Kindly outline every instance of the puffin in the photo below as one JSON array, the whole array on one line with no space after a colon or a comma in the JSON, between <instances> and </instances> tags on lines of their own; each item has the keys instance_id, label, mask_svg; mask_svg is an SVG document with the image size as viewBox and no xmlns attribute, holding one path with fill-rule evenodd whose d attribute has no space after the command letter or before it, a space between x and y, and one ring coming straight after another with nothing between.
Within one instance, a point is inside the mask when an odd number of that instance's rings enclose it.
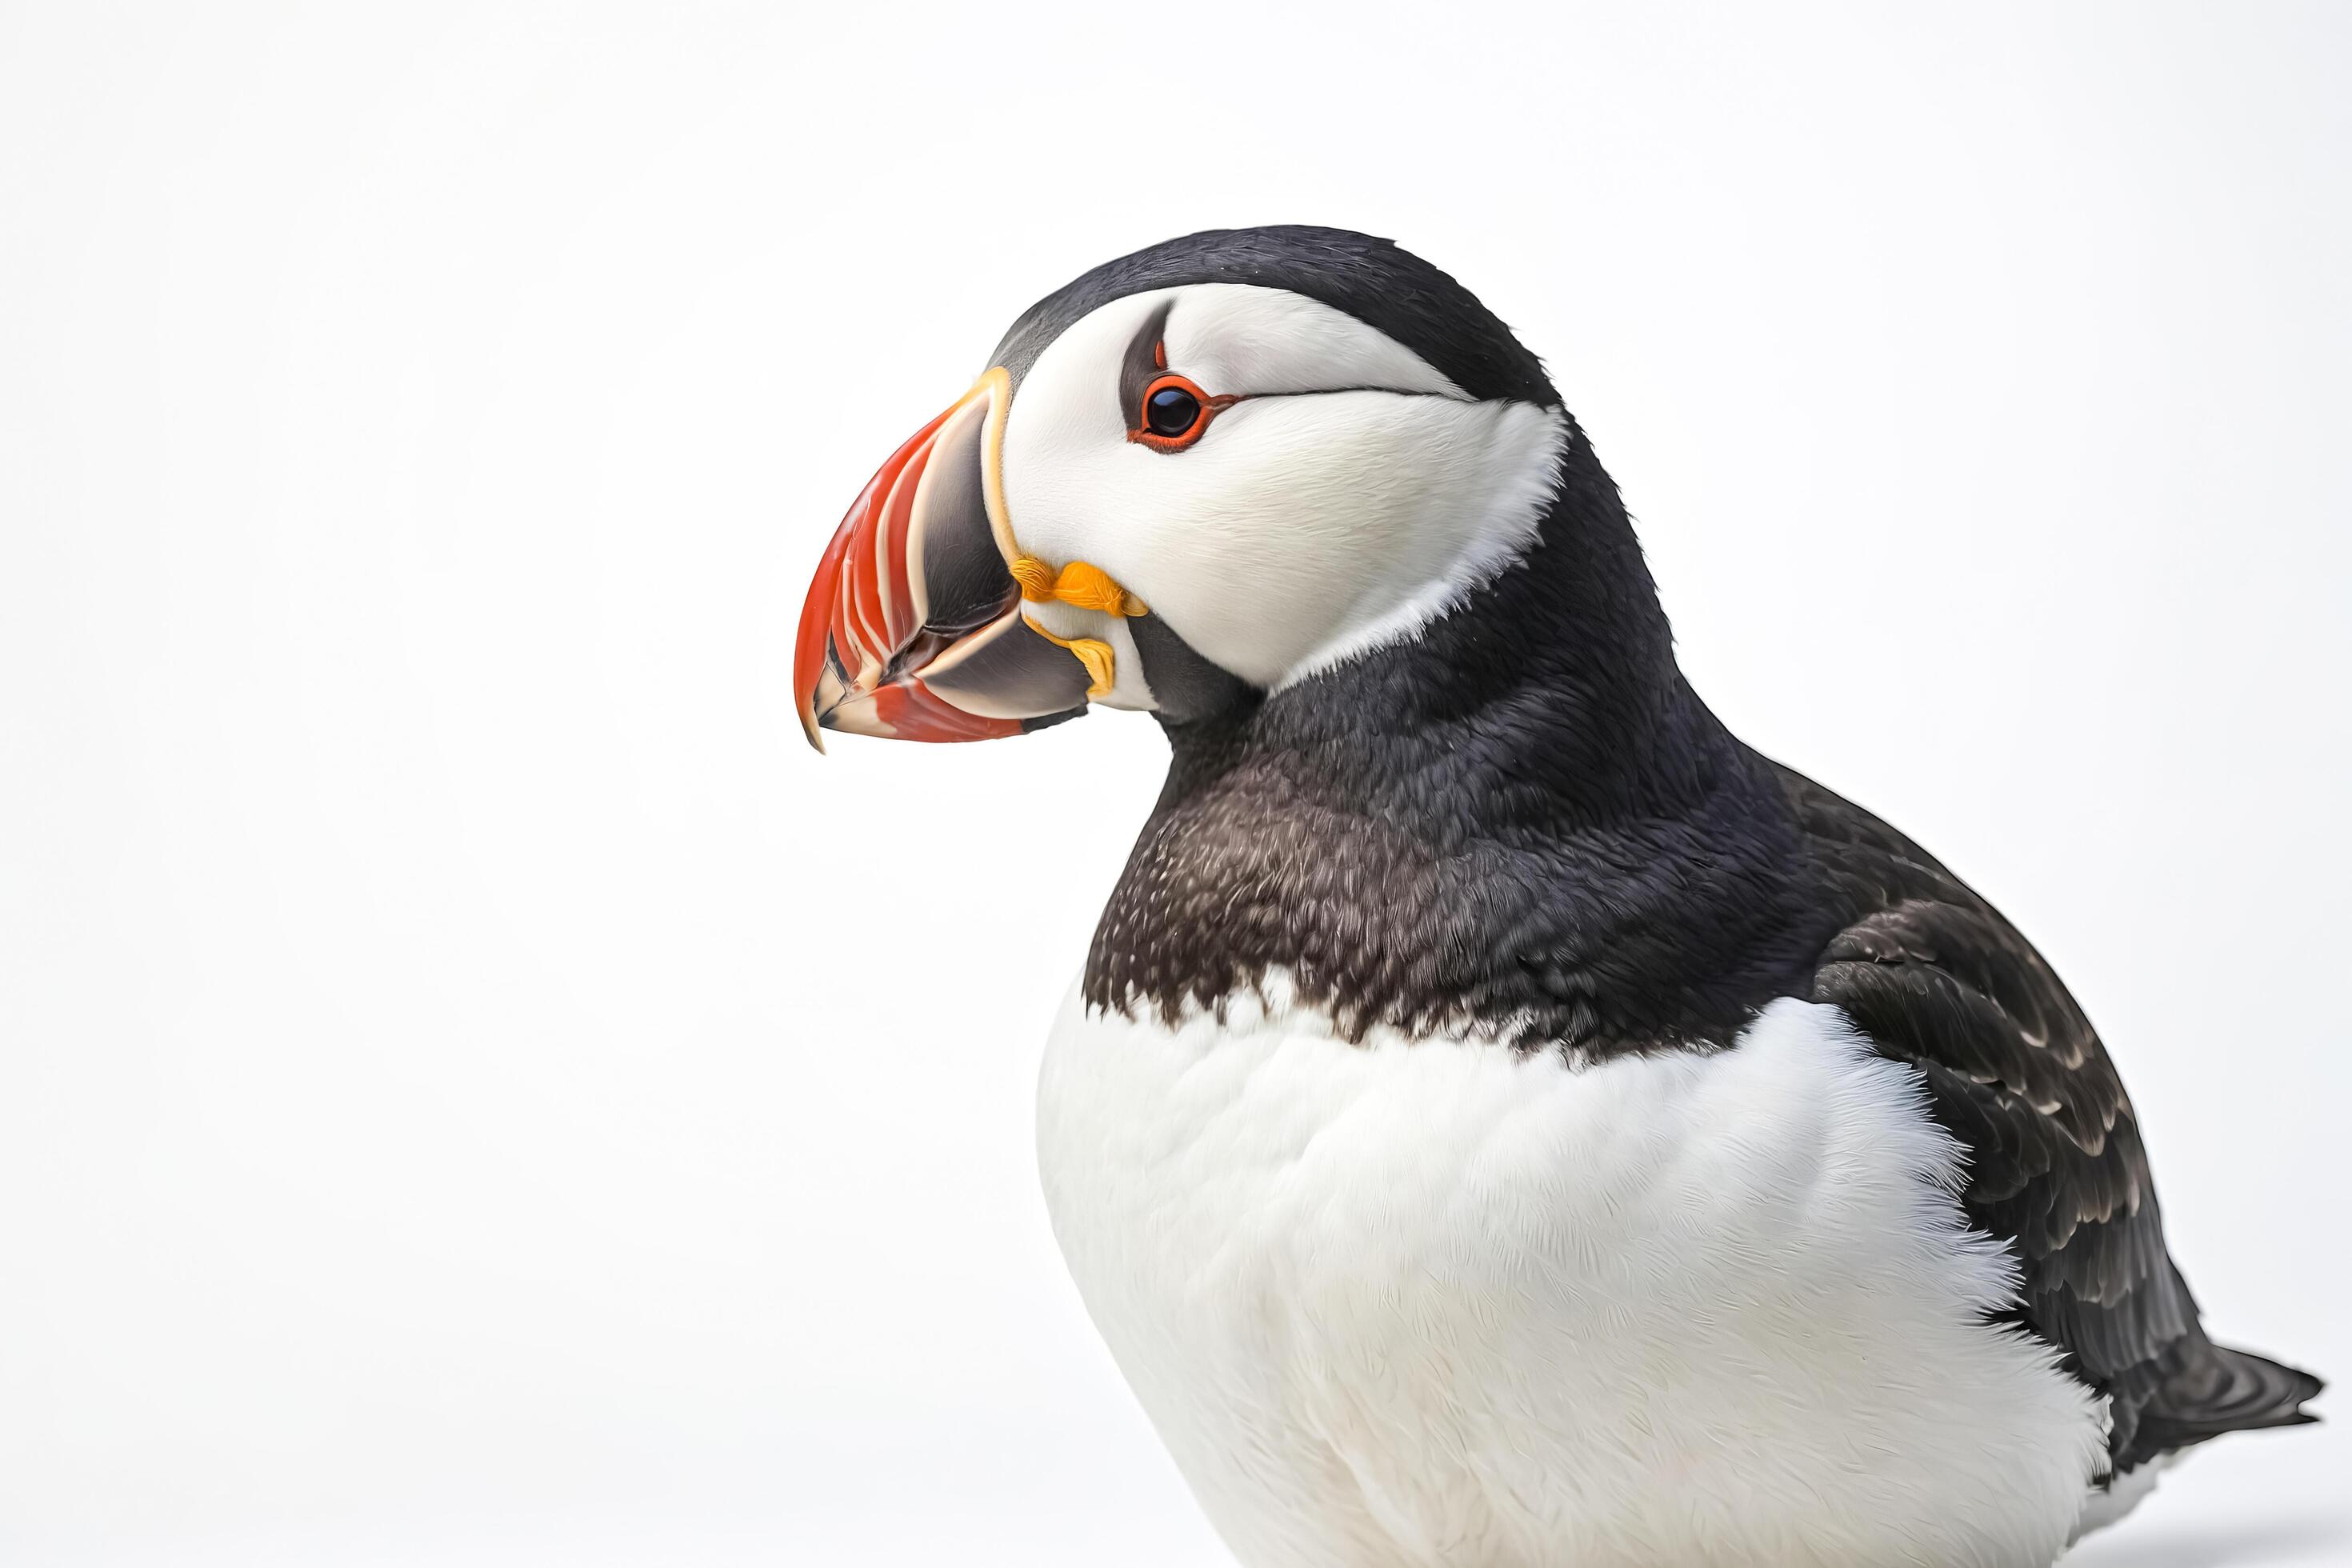
<instances>
[{"instance_id":1,"label":"puffin","mask_svg":"<svg viewBox=\"0 0 2352 1568\"><path fill-rule=\"evenodd\" d=\"M793 681L805 730L949 742L1014 736L1106 707L1152 714L1171 762L1045 1044L1036 1100L1036 1157L1053 1229L1087 1311L1202 1510L1244 1568L1583 1568L1755 1564L2039 1568L2136 1503L2182 1453L2221 1434L2309 1422L2317 1377L2212 1340L2166 1244L2146 1141L2108 1049L2050 964L1982 896L1885 821L1740 742L1690 688L1620 494L1535 356L1456 279L1390 241L1328 227L1273 226L1192 234L1096 267L1018 317L971 387L883 463L822 553L796 635Z\"/></svg>"}]
</instances>

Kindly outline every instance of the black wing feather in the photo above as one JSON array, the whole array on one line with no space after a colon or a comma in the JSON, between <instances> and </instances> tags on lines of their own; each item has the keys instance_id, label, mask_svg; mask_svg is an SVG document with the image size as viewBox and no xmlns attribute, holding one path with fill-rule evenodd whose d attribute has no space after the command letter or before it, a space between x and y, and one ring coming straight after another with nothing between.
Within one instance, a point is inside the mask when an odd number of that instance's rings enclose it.
<instances>
[{"instance_id":1,"label":"black wing feather","mask_svg":"<svg viewBox=\"0 0 2352 1568\"><path fill-rule=\"evenodd\" d=\"M2128 1097L2095 1029L2045 961L1996 910L1926 854L1871 815L1785 769L1781 781L1843 926L1820 957L1812 999L1839 1005L1884 1053L1920 1068L1937 1117L1970 1153L1963 1205L1972 1223L2011 1245L2021 1268L2021 1298L2015 1320L2062 1350L2070 1371L2111 1397L2113 1465L2120 1472L2163 1452L2231 1431L2314 1420L2299 1407L2322 1387L2312 1375L2210 1342L2200 1325L2198 1306L2168 1254L2147 1153Z\"/></svg>"}]
</instances>

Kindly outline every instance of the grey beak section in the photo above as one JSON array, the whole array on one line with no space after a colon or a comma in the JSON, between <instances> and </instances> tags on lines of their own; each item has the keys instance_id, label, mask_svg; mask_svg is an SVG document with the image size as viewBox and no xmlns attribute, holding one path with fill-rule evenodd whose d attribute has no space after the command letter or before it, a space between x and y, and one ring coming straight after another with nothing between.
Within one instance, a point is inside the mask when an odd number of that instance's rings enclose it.
<instances>
[{"instance_id":1,"label":"grey beak section","mask_svg":"<svg viewBox=\"0 0 2352 1568\"><path fill-rule=\"evenodd\" d=\"M1017 608L982 630L962 637L923 670L923 679L929 689L969 712L1020 721L1086 707L1089 678L1084 666L1066 648L1039 635Z\"/></svg>"},{"instance_id":2,"label":"grey beak section","mask_svg":"<svg viewBox=\"0 0 2352 1568\"><path fill-rule=\"evenodd\" d=\"M1017 591L992 531L983 493L985 425L982 418L966 416L945 427L926 468L907 544L912 577L921 585L924 632L951 639L991 623L1017 600Z\"/></svg>"}]
</instances>

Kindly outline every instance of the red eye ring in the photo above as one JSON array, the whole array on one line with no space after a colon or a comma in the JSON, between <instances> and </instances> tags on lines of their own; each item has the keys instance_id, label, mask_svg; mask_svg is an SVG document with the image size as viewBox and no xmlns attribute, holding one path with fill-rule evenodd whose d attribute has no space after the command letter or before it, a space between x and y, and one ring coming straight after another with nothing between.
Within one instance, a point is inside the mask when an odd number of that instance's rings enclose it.
<instances>
[{"instance_id":1,"label":"red eye ring","mask_svg":"<svg viewBox=\"0 0 2352 1568\"><path fill-rule=\"evenodd\" d=\"M1212 397L1187 377L1165 373L1152 379L1142 391L1129 434L1129 439L1160 452L1181 451L1198 440L1215 415L1239 400L1232 396Z\"/></svg>"}]
</instances>

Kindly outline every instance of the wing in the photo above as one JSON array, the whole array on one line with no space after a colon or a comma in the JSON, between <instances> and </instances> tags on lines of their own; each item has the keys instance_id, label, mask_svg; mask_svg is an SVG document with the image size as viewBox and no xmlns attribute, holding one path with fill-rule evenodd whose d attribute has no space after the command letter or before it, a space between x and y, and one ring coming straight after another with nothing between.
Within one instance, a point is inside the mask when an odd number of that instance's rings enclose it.
<instances>
[{"instance_id":1,"label":"wing","mask_svg":"<svg viewBox=\"0 0 2352 1568\"><path fill-rule=\"evenodd\" d=\"M2022 1270L2018 1321L2062 1349L2070 1371L2111 1397L2110 1456L2118 1473L2159 1453L2231 1430L2308 1421L2298 1406L2321 1386L2311 1375L2211 1343L2200 1328L2197 1305L2168 1254L2147 1158L2128 1097L2095 1031L2047 963L1995 910L1900 834L1830 792L1783 768L1782 783L1843 926L1819 958L1812 999L1839 1005L1884 1053L1922 1071L1936 1116L1970 1153L1963 1205L1973 1223L2011 1246Z\"/></svg>"}]
</instances>

